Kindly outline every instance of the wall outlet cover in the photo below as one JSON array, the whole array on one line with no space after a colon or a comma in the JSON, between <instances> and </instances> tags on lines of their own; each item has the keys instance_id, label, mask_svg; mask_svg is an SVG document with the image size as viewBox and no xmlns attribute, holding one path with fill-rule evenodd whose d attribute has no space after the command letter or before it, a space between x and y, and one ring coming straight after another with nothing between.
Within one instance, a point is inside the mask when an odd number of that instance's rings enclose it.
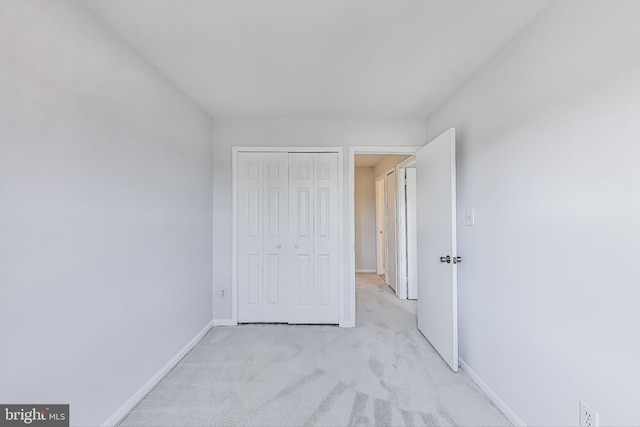
<instances>
[{"instance_id":1,"label":"wall outlet cover","mask_svg":"<svg viewBox=\"0 0 640 427\"><path fill-rule=\"evenodd\" d=\"M584 402L580 401L580 410L579 425L582 427L599 427L599 417L598 413L585 404Z\"/></svg>"}]
</instances>

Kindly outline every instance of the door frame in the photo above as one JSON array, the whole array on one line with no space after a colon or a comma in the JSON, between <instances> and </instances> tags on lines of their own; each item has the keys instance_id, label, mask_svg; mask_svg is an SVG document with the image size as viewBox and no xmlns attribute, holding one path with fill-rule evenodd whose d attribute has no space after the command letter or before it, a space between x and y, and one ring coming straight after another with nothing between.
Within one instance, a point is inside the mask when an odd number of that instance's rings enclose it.
<instances>
[{"instance_id":1,"label":"door frame","mask_svg":"<svg viewBox=\"0 0 640 427\"><path fill-rule=\"evenodd\" d=\"M393 173L395 182L395 210L394 233L397 242L399 237L398 231L399 209L399 203L398 192L400 188L400 182L398 178L396 166L393 166L374 178L376 183L383 182L383 212L384 240L383 244L384 258L384 267L385 283L392 289L389 280L389 270L387 267L390 259L389 254L389 220L388 216L389 208L389 175ZM395 279L396 289L393 290L396 296L400 298L398 291L398 264L399 257L398 254L398 245L396 242L395 253Z\"/></svg>"},{"instance_id":2,"label":"door frame","mask_svg":"<svg viewBox=\"0 0 640 427\"><path fill-rule=\"evenodd\" d=\"M348 217L349 239L349 268L348 266L349 282L348 299L349 321L343 326L356 327L356 322L355 266L355 206L353 202L355 195L355 154L395 154L414 155L421 146L349 146L348 162L349 198L349 212Z\"/></svg>"},{"instance_id":3,"label":"door frame","mask_svg":"<svg viewBox=\"0 0 640 427\"><path fill-rule=\"evenodd\" d=\"M401 299L408 299L408 273L406 268L408 265L408 251L407 247L408 239L406 225L407 221L406 214L407 208L406 197L406 189L405 184L406 176L405 171L407 167L415 164L415 155L394 166L396 168L397 192L400 196L397 200L397 223L404 225L397 228L397 235L398 247L397 251L398 265L404 267L398 271L398 287L397 296Z\"/></svg>"},{"instance_id":4,"label":"door frame","mask_svg":"<svg viewBox=\"0 0 640 427\"><path fill-rule=\"evenodd\" d=\"M386 230L384 230L384 225L386 221L385 204L385 176L381 176L379 177L374 177L375 189L375 199L376 243L376 274L379 275L386 274L386 262L385 257L386 243ZM380 183L382 186L382 190L380 190Z\"/></svg>"},{"instance_id":5,"label":"door frame","mask_svg":"<svg viewBox=\"0 0 640 427\"><path fill-rule=\"evenodd\" d=\"M237 200L237 157L239 152L256 152L319 153L338 153L338 208L339 216L338 220L339 234L338 262L339 282L339 327L350 326L349 322L345 322L344 261L344 229L343 164L343 147L337 147L267 147L245 146L232 146L232 267L231 301L232 307L232 317L229 325L234 326L238 324L238 280L237 273L238 261L237 257L238 243ZM214 291L213 299L218 298Z\"/></svg>"}]
</instances>

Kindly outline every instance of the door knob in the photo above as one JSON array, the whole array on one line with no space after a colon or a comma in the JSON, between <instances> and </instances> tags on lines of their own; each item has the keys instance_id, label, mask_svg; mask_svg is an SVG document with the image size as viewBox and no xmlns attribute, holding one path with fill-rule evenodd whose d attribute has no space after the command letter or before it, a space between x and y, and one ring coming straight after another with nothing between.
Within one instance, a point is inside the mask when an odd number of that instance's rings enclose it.
<instances>
[{"instance_id":1,"label":"door knob","mask_svg":"<svg viewBox=\"0 0 640 427\"><path fill-rule=\"evenodd\" d=\"M297 244L295 244L295 248L299 248L299 245Z\"/></svg>"},{"instance_id":2,"label":"door knob","mask_svg":"<svg viewBox=\"0 0 640 427\"><path fill-rule=\"evenodd\" d=\"M455 257L454 256L452 260L454 264L461 263L462 261L462 257L458 256Z\"/></svg>"},{"instance_id":3,"label":"door knob","mask_svg":"<svg viewBox=\"0 0 640 427\"><path fill-rule=\"evenodd\" d=\"M441 256L440 258L440 262L443 263L451 263L451 258L448 254L445 258L445 256Z\"/></svg>"},{"instance_id":4,"label":"door knob","mask_svg":"<svg viewBox=\"0 0 640 427\"><path fill-rule=\"evenodd\" d=\"M277 247L278 249L281 248L281 244L277 244Z\"/></svg>"}]
</instances>

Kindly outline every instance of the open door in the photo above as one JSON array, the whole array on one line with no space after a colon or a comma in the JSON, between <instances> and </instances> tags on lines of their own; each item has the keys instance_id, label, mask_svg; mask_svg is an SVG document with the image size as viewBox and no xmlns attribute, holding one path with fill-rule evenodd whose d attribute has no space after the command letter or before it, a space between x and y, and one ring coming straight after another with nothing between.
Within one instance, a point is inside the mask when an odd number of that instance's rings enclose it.
<instances>
[{"instance_id":1,"label":"open door","mask_svg":"<svg viewBox=\"0 0 640 427\"><path fill-rule=\"evenodd\" d=\"M417 306L418 328L453 371L458 371L458 330L457 307L457 264L461 259L457 257L456 236L456 170L455 147L455 128L451 128L416 152L416 190L418 273L418 297Z\"/></svg>"},{"instance_id":2,"label":"open door","mask_svg":"<svg viewBox=\"0 0 640 427\"><path fill-rule=\"evenodd\" d=\"M406 256L407 282L407 299L417 299L417 268L418 264L417 253L417 229L416 206L416 169L414 165L405 169L406 179L405 191L406 193L406 213L405 217L406 221Z\"/></svg>"},{"instance_id":3,"label":"open door","mask_svg":"<svg viewBox=\"0 0 640 427\"><path fill-rule=\"evenodd\" d=\"M396 175L395 171L387 172L386 183L386 248L385 259L386 263L385 270L385 280L389 287L397 294L397 226L397 188Z\"/></svg>"},{"instance_id":4,"label":"open door","mask_svg":"<svg viewBox=\"0 0 640 427\"><path fill-rule=\"evenodd\" d=\"M385 252L386 248L385 225L385 179L381 178L375 181L376 195L376 273L379 275L385 275Z\"/></svg>"}]
</instances>

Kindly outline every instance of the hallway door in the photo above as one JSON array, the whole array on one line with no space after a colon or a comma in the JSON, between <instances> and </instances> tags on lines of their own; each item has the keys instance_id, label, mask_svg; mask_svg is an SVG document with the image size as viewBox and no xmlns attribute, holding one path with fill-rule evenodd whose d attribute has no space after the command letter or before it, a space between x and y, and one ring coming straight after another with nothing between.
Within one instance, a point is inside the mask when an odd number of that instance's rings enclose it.
<instances>
[{"instance_id":1,"label":"hallway door","mask_svg":"<svg viewBox=\"0 0 640 427\"><path fill-rule=\"evenodd\" d=\"M385 202L385 178L380 178L375 181L376 211L376 273L379 275L385 275L385 253L386 249L385 226L386 221Z\"/></svg>"},{"instance_id":2,"label":"hallway door","mask_svg":"<svg viewBox=\"0 0 640 427\"><path fill-rule=\"evenodd\" d=\"M451 128L416 152L417 223L418 275L418 299L417 304L418 328L454 372L458 370L458 329L457 304L456 190L455 128Z\"/></svg>"},{"instance_id":3,"label":"hallway door","mask_svg":"<svg viewBox=\"0 0 640 427\"><path fill-rule=\"evenodd\" d=\"M385 258L386 262L385 275L386 282L397 294L397 222L396 218L397 208L397 202L396 198L397 192L397 183L395 170L387 173L386 184L386 253Z\"/></svg>"}]
</instances>

